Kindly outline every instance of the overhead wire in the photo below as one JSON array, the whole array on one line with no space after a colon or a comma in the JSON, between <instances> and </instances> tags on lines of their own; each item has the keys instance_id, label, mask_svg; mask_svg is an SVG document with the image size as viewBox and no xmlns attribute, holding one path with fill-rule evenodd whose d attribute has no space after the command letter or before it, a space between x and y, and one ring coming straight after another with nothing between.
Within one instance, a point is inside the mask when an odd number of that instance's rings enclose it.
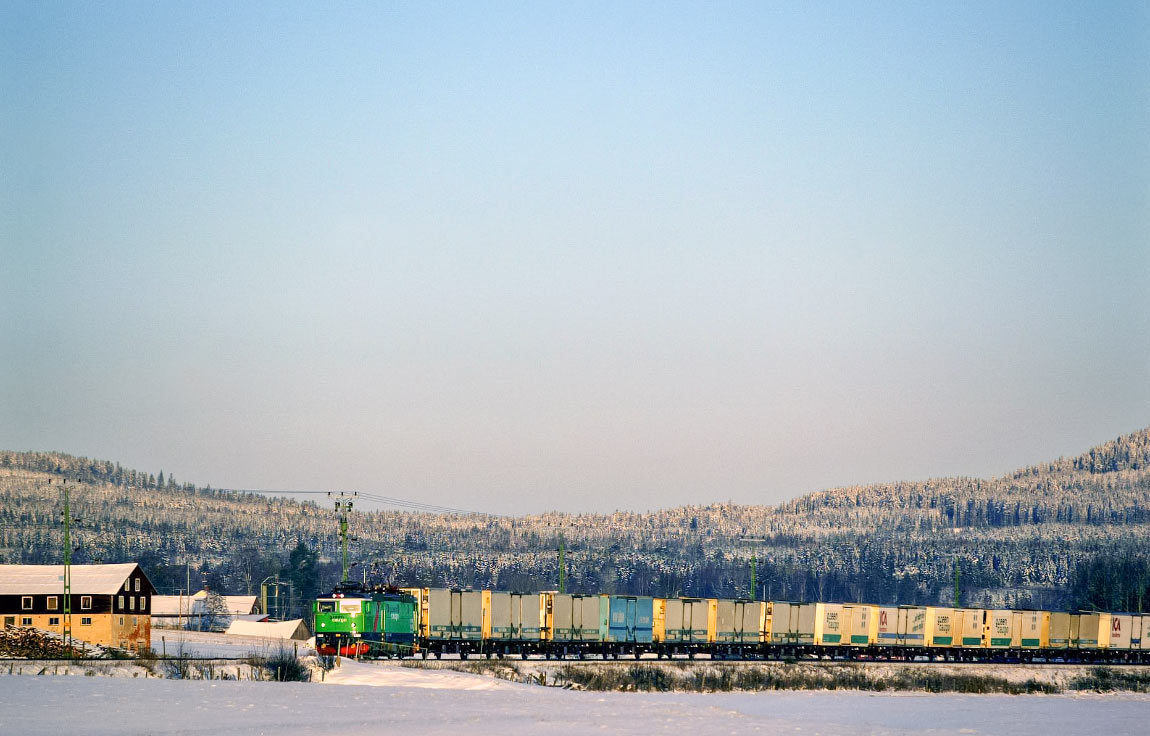
<instances>
[{"instance_id":1,"label":"overhead wire","mask_svg":"<svg viewBox=\"0 0 1150 736\"><path fill-rule=\"evenodd\" d=\"M220 488L215 490L239 493L247 493L263 495L279 495L283 496L304 495L329 495L341 493L353 494L357 497L383 504L418 511L437 514L499 516L495 514L441 505L388 496L371 492L359 491L330 491L308 490L268 489L246 489Z\"/></svg>"}]
</instances>

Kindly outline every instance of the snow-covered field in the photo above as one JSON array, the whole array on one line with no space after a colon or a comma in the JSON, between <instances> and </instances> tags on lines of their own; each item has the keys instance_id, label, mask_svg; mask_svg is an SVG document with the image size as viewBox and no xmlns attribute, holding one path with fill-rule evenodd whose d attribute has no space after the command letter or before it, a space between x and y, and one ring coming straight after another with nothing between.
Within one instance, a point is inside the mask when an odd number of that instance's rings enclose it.
<instances>
[{"instance_id":1,"label":"snow-covered field","mask_svg":"<svg viewBox=\"0 0 1150 736\"><path fill-rule=\"evenodd\" d=\"M184 656L231 658L244 657L254 654L258 655L277 650L281 645L291 648L297 646L300 654L315 653L306 643L259 637L234 636L221 633L156 629L152 633L152 646L157 654L177 655L182 652Z\"/></svg>"},{"instance_id":2,"label":"snow-covered field","mask_svg":"<svg viewBox=\"0 0 1150 736\"><path fill-rule=\"evenodd\" d=\"M291 734L295 736L396 733L441 734L492 733L508 736L576 733L709 734L777 733L810 734L1000 734L1022 736L1145 734L1150 720L1150 695L1082 695L1028 696L868 694L848 692L786 692L710 694L666 694L581 692L512 683L482 676L446 671L428 671L377 664L348 662L318 682L183 681L74 676L0 677L0 734L82 734L120 736L135 734Z\"/></svg>"}]
</instances>

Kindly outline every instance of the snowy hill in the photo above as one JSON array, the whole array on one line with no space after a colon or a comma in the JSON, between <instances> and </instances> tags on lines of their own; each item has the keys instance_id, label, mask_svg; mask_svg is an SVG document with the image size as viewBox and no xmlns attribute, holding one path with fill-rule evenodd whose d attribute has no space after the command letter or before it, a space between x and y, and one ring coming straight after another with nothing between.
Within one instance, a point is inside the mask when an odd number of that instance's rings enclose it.
<instances>
[{"instance_id":1,"label":"snowy hill","mask_svg":"<svg viewBox=\"0 0 1150 736\"><path fill-rule=\"evenodd\" d=\"M357 513L352 520L352 559L365 559L370 577L408 584L468 586L526 590L556 587L558 576L557 546L561 535L567 547L569 589L661 595L750 595L750 558L757 558L757 593L768 597L910 603L948 602L953 599L954 567L959 567L963 604L1059 607L1091 601L1110 609L1150 605L1150 560L1150 428L1118 438L1076 456L1037 464L996 479L946 478L823 490L775 507L720 504L604 515L551 513L526 517L461 516L398 512ZM0 562L53 562L59 554L58 489L46 480L63 476L79 482L73 495L74 513L88 521L78 559L139 560L162 590L184 586L186 560L205 571L212 588L240 594L286 565L287 551L300 542L321 554L318 572L327 584L335 580L336 528L333 511L288 500L194 487L104 462L54 453L0 453ZM1093 569L1112 579L1103 586L1082 576Z\"/></svg>"}]
</instances>

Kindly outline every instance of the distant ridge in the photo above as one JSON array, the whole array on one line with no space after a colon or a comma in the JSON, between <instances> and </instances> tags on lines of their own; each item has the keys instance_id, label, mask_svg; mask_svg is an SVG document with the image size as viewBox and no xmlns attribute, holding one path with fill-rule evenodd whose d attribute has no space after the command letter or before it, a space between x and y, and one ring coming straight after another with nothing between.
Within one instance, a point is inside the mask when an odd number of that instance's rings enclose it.
<instances>
[{"instance_id":1,"label":"distant ridge","mask_svg":"<svg viewBox=\"0 0 1150 736\"><path fill-rule=\"evenodd\" d=\"M1150 427L1117 438L1077 455L1021 468L997 479L945 478L826 489L774 506L711 504L640 513L588 514L549 513L519 518L445 515L392 511L355 514L353 558L361 560L368 576L408 583L523 589L554 588L558 572L555 550L561 533L568 549L570 588L668 595L750 595L750 556L758 558L755 594L806 599L944 603L953 600L953 570L958 565L965 604L1060 607L1072 604L1081 563L1104 558L1144 559L1150 542ZM75 514L85 519L78 558L141 562L161 588L183 587L191 562L216 589L245 594L261 576L278 572L299 542L321 553L321 573L333 579L337 537L333 511L310 503L204 488L101 461L59 453L0 451L0 562L56 562L59 556L58 487L45 481L63 474L76 483Z\"/></svg>"}]
</instances>

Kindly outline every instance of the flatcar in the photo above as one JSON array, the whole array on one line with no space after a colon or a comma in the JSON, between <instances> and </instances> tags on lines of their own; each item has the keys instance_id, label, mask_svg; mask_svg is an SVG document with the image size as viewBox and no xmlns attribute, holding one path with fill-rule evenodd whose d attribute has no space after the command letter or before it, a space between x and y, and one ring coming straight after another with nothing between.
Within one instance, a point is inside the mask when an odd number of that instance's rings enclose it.
<instances>
[{"instance_id":1,"label":"flatcar","mask_svg":"<svg viewBox=\"0 0 1150 736\"><path fill-rule=\"evenodd\" d=\"M329 596L314 600L313 609L317 654L324 656L402 656L417 652L418 603L413 596L397 589L369 589L357 583L340 583Z\"/></svg>"}]
</instances>

